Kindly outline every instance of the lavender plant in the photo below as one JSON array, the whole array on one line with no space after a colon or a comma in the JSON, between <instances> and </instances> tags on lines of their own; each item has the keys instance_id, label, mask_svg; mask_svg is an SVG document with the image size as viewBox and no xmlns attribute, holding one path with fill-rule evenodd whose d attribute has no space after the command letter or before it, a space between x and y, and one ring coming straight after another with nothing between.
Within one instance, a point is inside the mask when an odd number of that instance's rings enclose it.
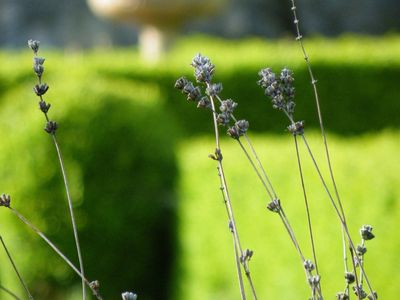
<instances>
[{"instance_id":1,"label":"lavender plant","mask_svg":"<svg viewBox=\"0 0 400 300\"><path fill-rule=\"evenodd\" d=\"M237 141L250 164L260 180L270 199L267 208L271 211L279 214L292 242L301 258L306 274L307 281L311 289L311 299L323 299L313 230L312 221L299 148L298 139L302 140L329 199L339 219L342 229L343 254L346 285L344 291L337 294L339 300L350 299L350 285L354 283L353 290L358 299L377 300L377 294L373 289L364 268L365 241L373 238L372 227L368 225L364 225L361 230L362 242L356 247L350 235L345 214L334 176L328 145L322 118L317 87L309 59L303 44L294 1L292 0L292 10L297 33L296 39L300 43L311 79L314 92L329 174L334 190L334 196L330 191L305 135L305 121L296 121L294 116L295 108L295 93L293 72L285 67L278 76L269 68L262 69L259 73L261 78L257 83L265 90L265 94L271 99L273 108L282 111L290 122L287 130L292 134L296 151L296 156L306 212L308 228L310 239L313 261L305 258L291 226L273 186L247 134L249 123L245 120L237 120L233 114L238 104L231 99L222 100L219 95L222 90L222 83L211 83L215 68L208 57L197 54L191 63L195 70L194 75L197 82L203 84L205 89L205 93L203 97L201 87L195 85L184 77L179 78L174 86L187 96L187 100L197 102L197 107L211 110L213 119L216 142L216 152L209 156L218 162L218 172L221 182L221 189L226 206L230 227L234 237L234 245L236 261L242 261L246 276L249 268L244 261L233 215L232 207L223 170L218 125L227 128L227 134ZM245 296L240 267L237 262L237 270L242 300ZM347 251L349 251L352 263L352 272L347 264ZM363 288L364 280L370 293L365 292ZM216 108L216 100L220 106L218 112ZM246 144L242 143L241 137L245 138ZM253 288L253 297L257 297ZM251 278L248 279L252 288Z\"/></svg>"},{"instance_id":2,"label":"lavender plant","mask_svg":"<svg viewBox=\"0 0 400 300\"><path fill-rule=\"evenodd\" d=\"M219 93L223 90L221 83L213 83L212 79L215 71L215 67L207 57L198 54L192 61L191 65L195 69L194 74L197 82L200 83L205 90L205 95L203 96L200 86L196 86L184 77L179 78L174 86L187 96L187 100L197 102L198 108L206 108L211 110L214 129L216 148L213 154L208 156L217 162L217 168L220 181L220 188L224 202L228 220L229 229L233 238L234 250L240 293L242 299L246 299L246 294L242 274L243 270L251 288L253 299L257 299L256 291L252 279L249 266L249 262L253 254L250 249L243 250L240 239L235 218L231 199L224 171L223 162L223 158L220 141L219 125L226 125L230 123L231 114L237 105L231 99L221 102L220 113L217 113L215 102ZM232 134L239 136L245 134L249 125L247 121L243 120L236 122L234 127L231 128Z\"/></svg>"},{"instance_id":3,"label":"lavender plant","mask_svg":"<svg viewBox=\"0 0 400 300\"><path fill-rule=\"evenodd\" d=\"M195 85L184 77L179 78L174 86L187 96L187 100L197 102L198 108L205 108L211 110L213 116L217 150L210 157L218 162L218 168L221 181L221 191L227 191L226 181L222 167L222 154L220 145L218 125L226 128L227 135L237 141L242 150L261 182L270 200L267 206L268 210L277 213L286 229L293 244L300 257L306 276L306 278L311 290L311 299L323 299L320 281L320 276L318 270L315 251L313 251L313 255L314 263L311 259L306 259L301 248L281 202L255 150L247 133L249 126L249 122L243 119L239 121L233 114L238 104L231 99L222 100L219 95L222 90L222 83L212 83L211 79L214 73L215 67L207 57L197 54L191 63L195 70L194 74L197 82L205 84L205 96L202 95L201 88ZM247 249L244 254L238 246L240 261L242 262L246 276L251 274L245 260L251 258L253 252ZM232 216L230 214L231 200L227 201L226 194L223 194L224 200L228 207L228 217L233 228ZM237 265L237 270L239 278L239 285L242 297L244 297L243 290L243 282L241 281L240 270ZM250 277L248 276L253 293L253 297L256 298L255 291ZM215 101L218 101L220 111L216 111ZM241 141L242 136L246 140L245 144ZM235 232L234 227L231 231ZM238 256L236 252L236 261Z\"/></svg>"}]
</instances>

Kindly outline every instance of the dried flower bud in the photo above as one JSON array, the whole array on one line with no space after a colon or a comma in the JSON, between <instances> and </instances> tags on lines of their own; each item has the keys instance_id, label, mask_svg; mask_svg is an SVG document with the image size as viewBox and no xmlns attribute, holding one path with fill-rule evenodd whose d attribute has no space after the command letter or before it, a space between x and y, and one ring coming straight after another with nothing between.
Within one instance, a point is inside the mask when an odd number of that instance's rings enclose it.
<instances>
[{"instance_id":1,"label":"dried flower bud","mask_svg":"<svg viewBox=\"0 0 400 300\"><path fill-rule=\"evenodd\" d=\"M275 199L271 201L267 206L267 207L270 211L275 212L277 213L281 211L281 204L279 199Z\"/></svg>"},{"instance_id":2,"label":"dried flower bud","mask_svg":"<svg viewBox=\"0 0 400 300\"><path fill-rule=\"evenodd\" d=\"M187 95L187 100L192 101L196 101L200 100L201 96L201 91L199 87L194 87L193 83L189 81L184 87L183 86L182 92Z\"/></svg>"},{"instance_id":3,"label":"dried flower bud","mask_svg":"<svg viewBox=\"0 0 400 300\"><path fill-rule=\"evenodd\" d=\"M35 87L33 89L35 93L37 96L41 96L45 94L49 88L49 86L45 83L43 84L35 85Z\"/></svg>"},{"instance_id":4,"label":"dried flower bud","mask_svg":"<svg viewBox=\"0 0 400 300\"><path fill-rule=\"evenodd\" d=\"M35 72L38 77L41 77L44 71L44 69L43 65L37 64L36 63L33 67L34 72Z\"/></svg>"},{"instance_id":5,"label":"dried flower bud","mask_svg":"<svg viewBox=\"0 0 400 300\"><path fill-rule=\"evenodd\" d=\"M198 102L197 107L200 108L212 108L211 103L207 96L205 96L201 98Z\"/></svg>"},{"instance_id":6,"label":"dried flower bud","mask_svg":"<svg viewBox=\"0 0 400 300\"><path fill-rule=\"evenodd\" d=\"M175 83L174 87L180 90L182 90L189 82L184 76L182 77L180 77Z\"/></svg>"},{"instance_id":7,"label":"dried flower bud","mask_svg":"<svg viewBox=\"0 0 400 300\"><path fill-rule=\"evenodd\" d=\"M308 278L308 281L311 287L313 287L313 288L318 286L320 281L320 276L318 275L314 275L316 276L310 276L312 277Z\"/></svg>"},{"instance_id":8,"label":"dried flower bud","mask_svg":"<svg viewBox=\"0 0 400 300\"><path fill-rule=\"evenodd\" d=\"M247 131L249 127L249 122L246 120L240 120L236 122L235 125L238 128L239 132L240 135L244 135Z\"/></svg>"},{"instance_id":9,"label":"dried flower bud","mask_svg":"<svg viewBox=\"0 0 400 300\"><path fill-rule=\"evenodd\" d=\"M233 127L229 127L227 131L227 134L234 139L239 139L240 137L239 131L237 127L235 126L231 126Z\"/></svg>"},{"instance_id":10,"label":"dried flower bud","mask_svg":"<svg viewBox=\"0 0 400 300\"><path fill-rule=\"evenodd\" d=\"M11 198L10 195L2 194L0 197L0 206L9 207L10 207Z\"/></svg>"},{"instance_id":11,"label":"dried flower bud","mask_svg":"<svg viewBox=\"0 0 400 300\"><path fill-rule=\"evenodd\" d=\"M246 261L250 261L251 257L252 257L254 252L252 250L248 249L246 249L242 255L241 254L240 260L243 264Z\"/></svg>"},{"instance_id":12,"label":"dried flower bud","mask_svg":"<svg viewBox=\"0 0 400 300\"><path fill-rule=\"evenodd\" d=\"M48 121L46 124L46 125L44 129L47 133L51 134L55 134L56 131L58 127L58 124L54 121Z\"/></svg>"},{"instance_id":13,"label":"dried flower bud","mask_svg":"<svg viewBox=\"0 0 400 300\"><path fill-rule=\"evenodd\" d=\"M276 77L275 73L273 73L271 68L266 68L259 71L261 72L258 73L261 78L257 83L263 88L266 88L276 81Z\"/></svg>"},{"instance_id":14,"label":"dried flower bud","mask_svg":"<svg viewBox=\"0 0 400 300\"><path fill-rule=\"evenodd\" d=\"M191 65L192 66L196 68L196 67L204 65L211 62L210 61L209 58L205 56L202 56L199 52L193 59Z\"/></svg>"},{"instance_id":15,"label":"dried flower bud","mask_svg":"<svg viewBox=\"0 0 400 300\"><path fill-rule=\"evenodd\" d=\"M304 121L298 121L288 126L287 129L294 135L300 135L304 134Z\"/></svg>"},{"instance_id":16,"label":"dried flower bud","mask_svg":"<svg viewBox=\"0 0 400 300\"><path fill-rule=\"evenodd\" d=\"M215 68L215 67L207 57L200 55L202 54L197 54L193 59L191 64L195 69L195 70L194 74L197 81L198 82L204 82L208 83L211 82L212 76L214 72Z\"/></svg>"},{"instance_id":17,"label":"dried flower bud","mask_svg":"<svg viewBox=\"0 0 400 300\"><path fill-rule=\"evenodd\" d=\"M222 102L219 109L220 109L220 111L225 113L232 114L237 106L239 105L231 99L229 99L222 101Z\"/></svg>"},{"instance_id":18,"label":"dried flower bud","mask_svg":"<svg viewBox=\"0 0 400 300\"><path fill-rule=\"evenodd\" d=\"M362 256L367 252L367 248L365 246L361 245L357 245L357 246L356 250L358 255L361 256Z\"/></svg>"},{"instance_id":19,"label":"dried flower bud","mask_svg":"<svg viewBox=\"0 0 400 300\"><path fill-rule=\"evenodd\" d=\"M51 104L49 104L42 100L42 101L39 102L39 108L43 113L47 113L49 110L51 106Z\"/></svg>"},{"instance_id":20,"label":"dried flower bud","mask_svg":"<svg viewBox=\"0 0 400 300\"><path fill-rule=\"evenodd\" d=\"M230 114L225 113L221 113L217 115L217 121L219 125L223 126L227 126L229 124L230 120Z\"/></svg>"},{"instance_id":21,"label":"dried flower bud","mask_svg":"<svg viewBox=\"0 0 400 300\"><path fill-rule=\"evenodd\" d=\"M194 74L197 82L203 82L207 83L211 82L213 74L214 74L215 67L214 65L210 63L206 63L206 64L196 67L195 70Z\"/></svg>"},{"instance_id":22,"label":"dried flower bud","mask_svg":"<svg viewBox=\"0 0 400 300\"><path fill-rule=\"evenodd\" d=\"M215 96L219 94L223 89L223 87L221 83L215 83L217 84L212 84L207 87L206 90L206 94L209 96Z\"/></svg>"},{"instance_id":23,"label":"dried flower bud","mask_svg":"<svg viewBox=\"0 0 400 300\"><path fill-rule=\"evenodd\" d=\"M293 72L289 69L288 68L284 68L281 72L280 74L280 78L281 82L285 85L290 85L292 84L294 80L293 76Z\"/></svg>"},{"instance_id":24,"label":"dried flower bud","mask_svg":"<svg viewBox=\"0 0 400 300\"><path fill-rule=\"evenodd\" d=\"M305 269L305 270L310 272L314 270L315 267L312 261L310 260L305 260L303 264L303 265Z\"/></svg>"},{"instance_id":25,"label":"dried flower bud","mask_svg":"<svg viewBox=\"0 0 400 300\"><path fill-rule=\"evenodd\" d=\"M39 50L39 46L40 42L35 40L30 39L29 41L28 39L28 46L32 49L35 54L37 54L38 50Z\"/></svg>"},{"instance_id":26,"label":"dried flower bud","mask_svg":"<svg viewBox=\"0 0 400 300\"><path fill-rule=\"evenodd\" d=\"M345 275L345 279L348 284L351 284L355 282L355 277L354 273L350 272L346 272Z\"/></svg>"},{"instance_id":27,"label":"dried flower bud","mask_svg":"<svg viewBox=\"0 0 400 300\"><path fill-rule=\"evenodd\" d=\"M45 61L45 58L41 57L36 57L36 55L33 59L34 61L34 65L43 65Z\"/></svg>"},{"instance_id":28,"label":"dried flower bud","mask_svg":"<svg viewBox=\"0 0 400 300\"><path fill-rule=\"evenodd\" d=\"M122 299L125 300L135 300L137 299L137 295L131 292L126 292L122 293Z\"/></svg>"},{"instance_id":29,"label":"dried flower bud","mask_svg":"<svg viewBox=\"0 0 400 300\"><path fill-rule=\"evenodd\" d=\"M360 230L361 237L365 240L370 240L374 238L375 237L373 233L372 232L373 227L370 225L363 225L361 229Z\"/></svg>"}]
</instances>

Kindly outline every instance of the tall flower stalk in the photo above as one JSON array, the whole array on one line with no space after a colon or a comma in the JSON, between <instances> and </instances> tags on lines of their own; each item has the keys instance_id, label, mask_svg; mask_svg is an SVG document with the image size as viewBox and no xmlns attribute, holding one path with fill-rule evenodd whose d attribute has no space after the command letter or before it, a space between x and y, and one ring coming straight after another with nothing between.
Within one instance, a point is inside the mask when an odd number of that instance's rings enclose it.
<instances>
[{"instance_id":1,"label":"tall flower stalk","mask_svg":"<svg viewBox=\"0 0 400 300\"><path fill-rule=\"evenodd\" d=\"M193 60L192 64L195 68L195 74L197 82L205 82L206 89L205 92L206 96L202 96L200 88L195 86L183 76L177 80L175 87L179 89L186 95L188 100L197 102L198 107L210 109L212 111L217 148L216 153L211 157L219 162L218 168L221 181L222 191L226 191L226 186L224 186L224 180L223 170L221 175L222 156L219 145L219 133L218 126L222 126L227 128L227 134L232 138L237 141L239 145L263 186L270 200L267 205L267 209L278 214L294 246L300 257L312 295L312 300L319 300L323 298L320 283L320 276L318 272L317 264L306 258L305 257L291 225L268 175L260 160L258 155L247 134L249 126L248 121L236 119L233 113L238 104L231 99L222 100L220 96L222 89L222 83L211 83L211 77L207 70L211 64L212 74L214 67L208 58L199 54ZM245 255L240 256L250 259L253 252L247 249ZM248 271L245 259L241 259L247 276ZM216 100L219 105L219 111L216 110ZM313 258L316 263L316 256L313 252ZM223 194L225 202L226 200L227 195ZM231 224L232 232L235 233L234 229ZM242 142L242 136L245 140L245 143ZM229 217L230 213L227 209Z\"/></svg>"},{"instance_id":2,"label":"tall flower stalk","mask_svg":"<svg viewBox=\"0 0 400 300\"><path fill-rule=\"evenodd\" d=\"M317 86L317 81L314 75L308 54L303 43L303 37L300 30L300 22L298 17L296 4L295 0L290 0L292 14L293 16L293 22L295 26L296 38L300 46L308 71L313 89L318 118L325 151L326 160L329 172L330 179L332 183L342 221L342 232L343 254L345 273L346 282L348 286L348 281L346 277L348 273L347 256L347 249L346 238L352 252L355 252L354 246L348 233L347 222L340 195L337 186L331 161L331 158L322 115L320 105L320 101ZM376 300L376 292L372 288L367 276L366 280L370 293L369 297ZM355 261L358 257L354 258L353 253L351 253L355 276L356 281L358 281L357 274L355 267ZM361 276L365 275L361 265ZM344 292L345 295L349 297L348 293ZM360 294L356 296L360 298Z\"/></svg>"},{"instance_id":3,"label":"tall flower stalk","mask_svg":"<svg viewBox=\"0 0 400 300\"><path fill-rule=\"evenodd\" d=\"M200 83L205 90L205 95L203 96L200 86L196 86L184 77L179 78L175 83L175 87L180 90L187 96L187 100L197 102L198 108L206 108L211 110L214 130L216 150L209 157L217 162L217 168L220 181L220 188L224 202L228 219L229 229L232 234L233 240L237 274L238 278L240 294L242 299L246 299L246 294L243 280L242 269L250 286L253 299L258 299L250 271L249 262L253 255L253 251L248 249L243 250L240 239L235 218L231 199L225 175L223 163L223 157L220 142L220 138L219 125L230 122L230 111L234 108L230 105L234 103L227 101L223 109L226 110L224 114L217 113L216 106L216 102L219 98L218 95L222 90L222 85L219 83L216 84L211 81L215 70L215 67L207 57L198 54L192 61L192 66L195 69L194 74L197 82ZM248 125L247 121L241 120L236 128L242 134L247 131Z\"/></svg>"},{"instance_id":4,"label":"tall flower stalk","mask_svg":"<svg viewBox=\"0 0 400 300\"><path fill-rule=\"evenodd\" d=\"M62 175L64 183L67 199L70 216L79 263L81 275L85 275L83 262L77 227L76 223L68 181L61 151L56 135L56 131L58 127L57 123L49 119L48 112L51 105L42 98L49 88L49 87L46 83L42 83L42 76L44 72L44 66L45 58L38 56L39 45L39 41L29 40L28 45L32 50L34 54L34 60L33 69L38 78L38 82L33 89L35 93L39 98L39 107L43 114L46 120L46 125L44 129L51 137L56 150ZM86 300L86 285L82 277L82 296L83 300Z\"/></svg>"},{"instance_id":5,"label":"tall flower stalk","mask_svg":"<svg viewBox=\"0 0 400 300\"><path fill-rule=\"evenodd\" d=\"M344 234L348 241L354 269L354 274L348 272L346 263L345 265L345 277L347 285L346 291L343 297L349 297L348 292L348 285L351 281L356 283L355 293L359 299L363 299L362 287L356 272L356 267L359 266L371 293L370 294L371 299L375 299L376 292L373 291L371 285L365 272L362 264L360 264L360 258L354 243L350 235L348 227L342 210L333 196L329 189L305 135L304 126L304 121L295 121L294 116L294 107L295 109L294 94L295 90L292 84L294 80L292 71L285 67L278 78L270 68L264 68L259 73L261 79L257 82L265 91L265 93L271 100L273 108L282 111L289 120L291 124L286 128L294 137L300 171L301 170L301 164L299 158L299 153L297 141L297 136L299 136L303 142L311 159L331 203L340 221ZM309 218L309 212L307 207L307 213ZM302 183L304 193L305 191L304 186ZM346 299L338 296L339 299ZM303 184L302 171L301 176Z\"/></svg>"}]
</instances>

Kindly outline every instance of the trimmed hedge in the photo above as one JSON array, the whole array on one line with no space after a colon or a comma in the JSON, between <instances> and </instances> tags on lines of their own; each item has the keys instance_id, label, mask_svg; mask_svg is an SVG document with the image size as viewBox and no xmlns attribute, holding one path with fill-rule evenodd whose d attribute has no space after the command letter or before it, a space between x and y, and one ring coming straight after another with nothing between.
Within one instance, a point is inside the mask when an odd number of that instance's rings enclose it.
<instances>
[{"instance_id":1,"label":"trimmed hedge","mask_svg":"<svg viewBox=\"0 0 400 300\"><path fill-rule=\"evenodd\" d=\"M223 83L224 89L222 96L239 102L236 117L249 119L252 131L282 131L287 126L281 114L272 109L270 102L256 83L259 70L270 65L278 73L286 66L295 71L296 103L296 114L299 119L305 120L307 127L318 127L313 93L308 73L298 43L286 40L267 42L256 39L240 41L227 41L201 37L182 41L159 65L151 67L143 65L118 65L111 69L108 65L100 67L99 72L110 78L123 78L147 84L156 84L164 101L168 103L167 107L189 134L212 132L208 112L198 112L193 104L186 103L183 96L172 88L176 79L183 75L194 81L193 70L189 65L194 55L199 52L210 57L216 66L215 81ZM400 106L398 99L398 78L400 78L400 38L396 36L389 36L385 38L344 37L336 40L316 39L304 42L309 50L314 73L317 79L322 110L327 129L342 134L356 134L371 131L375 131L388 127L400 128L400 120L397 116Z\"/></svg>"}]
</instances>

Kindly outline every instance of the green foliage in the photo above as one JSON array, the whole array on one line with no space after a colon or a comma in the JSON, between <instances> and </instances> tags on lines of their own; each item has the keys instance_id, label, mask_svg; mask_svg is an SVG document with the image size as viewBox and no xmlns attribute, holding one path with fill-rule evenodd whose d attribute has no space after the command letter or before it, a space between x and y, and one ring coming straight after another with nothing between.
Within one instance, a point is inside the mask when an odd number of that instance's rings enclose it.
<instances>
[{"instance_id":1,"label":"green foliage","mask_svg":"<svg viewBox=\"0 0 400 300\"><path fill-rule=\"evenodd\" d=\"M143 92L143 87L136 89L134 83L128 85L122 80L115 82L106 80L91 70L81 66L75 57L58 59L51 55L46 62L47 72L44 79L51 87L44 99L52 104L49 116L60 124L57 134L64 157L74 203L87 277L91 280L100 280L103 297L116 300L122 291L133 290L144 299L165 299L169 286L169 275L174 255L176 225L174 188L177 172L174 149L179 131L168 114L159 108L153 92ZM2 142L0 146L0 191L11 195L13 205L48 235L62 251L78 266L64 188L55 149L50 137L44 130L45 120L37 105L38 100L32 91L36 76L31 74L29 80L16 75L20 84L10 84L2 91L0 110L0 133ZM38 299L65 299L62 295L65 290L80 284L80 280L57 255L4 208L0 212L1 233L9 243L14 257L29 285ZM15 277L10 269L2 267L0 276L3 284L16 288ZM31 73L31 59L23 54L25 70L20 74ZM0 257L2 266L9 265L2 253Z\"/></svg>"},{"instance_id":2,"label":"green foliage","mask_svg":"<svg viewBox=\"0 0 400 300\"><path fill-rule=\"evenodd\" d=\"M396 284L400 279L397 269L399 263L398 254L400 247L397 230L400 218L398 174L400 162L396 157L400 144L400 133L391 131L351 138L329 137L335 174L352 236L356 242L360 241L359 228L364 224L371 224L374 228L375 239L367 243L365 266L370 279L380 298L395 299L398 292ZM215 162L207 158L207 153L212 153L215 146L212 138L198 138L183 142L180 149L180 201L179 216L180 264L177 274L177 286L173 299L235 299L239 298L232 239L220 191ZM222 140L222 149L227 180L243 248L255 250L250 265L254 282L260 299L306 299L309 293L301 262L278 216L267 210L268 197L240 148L234 140ZM322 288L326 298L333 299L338 291L344 288L344 278L342 257L340 224L318 178L305 149L301 146L301 152L316 243L319 267L322 278ZM306 216L293 140L289 135L284 137L258 135L253 141L272 181L301 246L305 251L306 257L311 258ZM307 137L323 171L328 177L323 155L323 147L320 135L312 134Z\"/></svg>"}]
</instances>

